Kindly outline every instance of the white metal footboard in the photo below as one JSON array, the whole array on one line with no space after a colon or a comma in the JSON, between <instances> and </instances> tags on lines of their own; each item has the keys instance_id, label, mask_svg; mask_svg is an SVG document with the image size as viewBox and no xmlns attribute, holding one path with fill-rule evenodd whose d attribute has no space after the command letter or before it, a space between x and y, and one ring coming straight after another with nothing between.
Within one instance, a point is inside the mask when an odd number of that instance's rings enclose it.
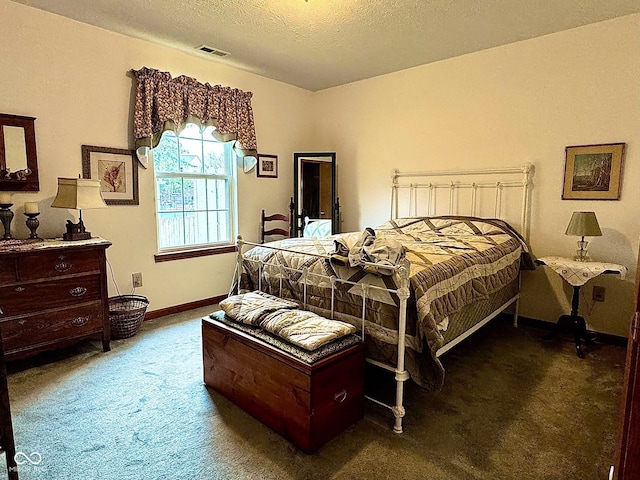
<instances>
[{"instance_id":1,"label":"white metal footboard","mask_svg":"<svg viewBox=\"0 0 640 480\"><path fill-rule=\"evenodd\" d=\"M404 383L411 377L405 367L405 341L407 314L407 302L410 295L409 284L409 263L405 259L397 269L400 280L400 286L396 289L388 289L377 286L360 284L352 281L341 279L334 275L329 276L311 272L306 268L299 270L291 267L267 265L271 268L277 268L281 273L288 272L296 272L301 274L300 282L303 286L302 308L307 310L307 284L311 277L326 282L331 285L331 318L335 319L335 298L336 284L340 283L358 287L361 291L362 300L361 321L361 334L364 342L366 331L366 301L369 297L369 290L381 290L396 295L399 299L398 339L397 350L397 365L392 365L370 359L366 360L372 364L395 373L396 387L396 398L395 405L390 405L366 395L366 398L391 410L395 418L393 430L397 433L403 433L402 422L405 414L404 401ZM274 250L285 251L289 250L267 244L260 244L244 241L240 235L237 239L237 261L232 285L236 286L236 293L241 293L241 278L244 262L253 262L259 265L258 279L259 284L257 289L262 290L262 270L266 263L260 260L244 257L242 249L246 246L256 246ZM283 281L284 275L280 275L279 290L279 295L282 296ZM304 254L328 259L329 256L306 253Z\"/></svg>"}]
</instances>

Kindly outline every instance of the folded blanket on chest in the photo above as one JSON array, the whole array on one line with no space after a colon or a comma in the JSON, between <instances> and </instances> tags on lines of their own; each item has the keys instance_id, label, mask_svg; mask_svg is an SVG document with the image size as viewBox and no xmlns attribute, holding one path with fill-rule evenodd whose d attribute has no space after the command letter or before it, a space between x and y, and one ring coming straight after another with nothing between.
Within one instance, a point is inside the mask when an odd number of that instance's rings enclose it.
<instances>
[{"instance_id":1,"label":"folded blanket on chest","mask_svg":"<svg viewBox=\"0 0 640 480\"><path fill-rule=\"evenodd\" d=\"M243 294L230 296L220 302L221 308L228 317L236 322L257 327L285 340L308 351L312 351L338 338L355 333L356 328L350 324L339 321L326 319L312 312L297 309L298 304L260 291L254 291Z\"/></svg>"},{"instance_id":2,"label":"folded blanket on chest","mask_svg":"<svg viewBox=\"0 0 640 480\"><path fill-rule=\"evenodd\" d=\"M327 319L309 311L281 309L267 315L260 324L263 329L288 341L293 344L308 350L313 350L335 339L355 332L357 328L344 322Z\"/></svg>"},{"instance_id":3,"label":"folded blanket on chest","mask_svg":"<svg viewBox=\"0 0 640 480\"><path fill-rule=\"evenodd\" d=\"M280 309L293 309L298 307L297 302L288 301L260 291L253 291L247 293L228 297L220 302L221 309L231 318L242 323L257 326L267 314Z\"/></svg>"}]
</instances>

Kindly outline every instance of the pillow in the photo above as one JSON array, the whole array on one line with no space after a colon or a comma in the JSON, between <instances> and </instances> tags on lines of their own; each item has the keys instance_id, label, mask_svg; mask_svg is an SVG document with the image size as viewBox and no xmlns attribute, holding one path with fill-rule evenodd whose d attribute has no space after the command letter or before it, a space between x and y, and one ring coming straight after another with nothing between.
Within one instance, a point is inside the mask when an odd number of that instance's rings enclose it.
<instances>
[{"instance_id":1,"label":"pillow","mask_svg":"<svg viewBox=\"0 0 640 480\"><path fill-rule=\"evenodd\" d=\"M298 307L297 303L279 298L275 296L259 291L254 291L246 293L231 296L221 301L220 306L227 316L238 322L247 324L257 326L266 314L281 309L292 309Z\"/></svg>"},{"instance_id":2,"label":"pillow","mask_svg":"<svg viewBox=\"0 0 640 480\"><path fill-rule=\"evenodd\" d=\"M312 351L336 339L349 334L355 333L356 328L348 323L327 319L309 311L294 309L281 309L266 315L260 324L263 329L289 342L306 350Z\"/></svg>"}]
</instances>

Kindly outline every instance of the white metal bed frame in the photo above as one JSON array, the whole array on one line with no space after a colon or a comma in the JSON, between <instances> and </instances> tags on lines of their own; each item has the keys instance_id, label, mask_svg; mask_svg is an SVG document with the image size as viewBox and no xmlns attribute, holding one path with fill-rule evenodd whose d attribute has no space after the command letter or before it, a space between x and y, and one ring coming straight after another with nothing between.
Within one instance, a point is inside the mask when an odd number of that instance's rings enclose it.
<instances>
[{"instance_id":1,"label":"white metal bed frame","mask_svg":"<svg viewBox=\"0 0 640 480\"><path fill-rule=\"evenodd\" d=\"M475 216L478 210L477 197L477 189L494 189L494 218L501 218L504 188L522 188L520 226L522 235L527 239L529 234L530 194L533 167L529 162L519 167L453 171L401 172L394 170L392 176L391 219L399 218L398 192L402 189L409 189L409 209L406 216L418 216L418 192L424 189L427 193L427 216L438 215L436 202L438 189L449 189L449 202L447 212L439 215L455 215L457 195L461 190L471 189L471 216ZM311 272L306 268L299 270L288 267L280 266L280 294L282 294L283 272L287 270L301 274L300 282L303 286L303 308L307 309L307 284L312 276L331 285L331 318L334 318L335 287L338 282L360 288L362 297L361 334L364 342L366 311L365 303L370 290L384 290L399 297L399 308L397 356L397 365L387 364L367 357L367 362L394 373L396 384L395 405L390 405L366 395L368 400L391 410L395 419L393 430L397 433L403 433L402 420L405 414L404 401L404 383L411 377L405 367L405 340L407 312L407 301L410 295L409 284L409 264L406 259L397 267L400 283L398 289L386 289L378 286L361 284L331 276L322 275ZM435 353L438 357L471 335L515 302L514 326L517 326L519 291L518 287L518 293L504 304L464 333L447 343ZM259 281L258 290L262 289L262 269L266 264L258 260L244 258L243 251L244 246L258 246L275 250L288 251L287 249L244 241L241 236L237 238L237 264L233 282L240 293L240 278L244 261L259 262ZM496 181L445 182L405 183L400 179L423 179L427 178L476 176L481 177L490 175L499 176L500 180ZM521 180L501 180L517 174L522 175ZM325 255L312 255L323 258L329 258Z\"/></svg>"},{"instance_id":2,"label":"white metal bed frame","mask_svg":"<svg viewBox=\"0 0 640 480\"><path fill-rule=\"evenodd\" d=\"M533 165L528 162L519 167L465 170L461 171L450 170L415 172L401 172L395 169L392 173L391 218L398 218L400 214L399 209L398 192L403 189L409 189L410 193L407 217L418 216L418 192L425 189L428 194L426 201L427 205L427 213L423 216L446 215L455 215L457 211L455 201L459 192L466 189L471 190L471 216L476 216L478 211L477 192L481 189L493 189L495 193L494 210L494 218L501 218L503 193L503 189L514 188L522 188L520 225L522 234L528 241L529 229L529 214L531 181L533 176ZM458 181L417 183L403 183L401 179L419 179L443 177L467 177L474 176L481 177L490 175L499 175L503 176L516 175L522 175L520 180L475 181L463 182ZM437 190L449 190L449 201L446 213L438 213L437 206Z\"/></svg>"}]
</instances>

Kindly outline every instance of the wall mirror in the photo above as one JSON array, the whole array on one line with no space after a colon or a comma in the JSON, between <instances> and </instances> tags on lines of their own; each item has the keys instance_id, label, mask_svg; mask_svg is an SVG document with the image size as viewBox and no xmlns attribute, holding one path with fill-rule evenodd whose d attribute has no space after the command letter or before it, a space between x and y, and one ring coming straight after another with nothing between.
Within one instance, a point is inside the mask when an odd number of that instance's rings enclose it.
<instances>
[{"instance_id":1,"label":"wall mirror","mask_svg":"<svg viewBox=\"0 0 640 480\"><path fill-rule=\"evenodd\" d=\"M340 207L337 195L336 168L336 152L321 152L319 153L294 153L294 195L293 210L295 230L294 236L323 236L340 232Z\"/></svg>"},{"instance_id":2,"label":"wall mirror","mask_svg":"<svg viewBox=\"0 0 640 480\"><path fill-rule=\"evenodd\" d=\"M0 114L0 191L39 191L39 185L34 122L36 118L4 114Z\"/></svg>"}]
</instances>

